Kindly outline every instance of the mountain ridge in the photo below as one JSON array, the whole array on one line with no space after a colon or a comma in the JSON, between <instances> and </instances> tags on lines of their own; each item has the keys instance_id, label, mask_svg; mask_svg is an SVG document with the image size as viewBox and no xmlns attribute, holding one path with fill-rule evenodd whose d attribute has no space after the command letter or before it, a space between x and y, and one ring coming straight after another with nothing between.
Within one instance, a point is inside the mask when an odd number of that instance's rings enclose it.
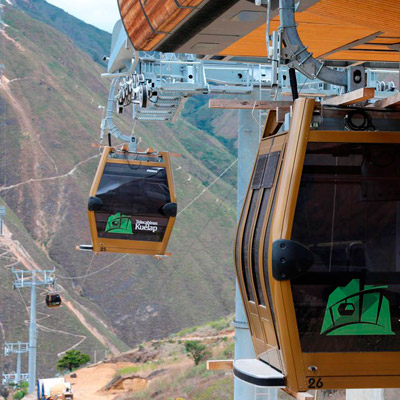
<instances>
[{"instance_id":1,"label":"mountain ridge","mask_svg":"<svg viewBox=\"0 0 400 400\"><path fill-rule=\"evenodd\" d=\"M97 63L103 66L107 65L102 57L108 55L111 41L111 34L100 29L90 24L86 23L64 11L60 8L49 3L43 0L13 0L15 5L25 12L33 18L50 26L69 37L79 48L87 53Z\"/></svg>"},{"instance_id":2,"label":"mountain ridge","mask_svg":"<svg viewBox=\"0 0 400 400\"><path fill-rule=\"evenodd\" d=\"M100 80L102 70L65 35L35 19L17 8L6 6L4 31L5 69L0 91L3 100L0 106L0 151L2 163L0 169L0 195L15 213L39 249L45 252L47 261L57 265L61 285L70 288L72 297L88 308L102 313L107 327L118 335L119 339L131 346L146 339L161 337L186 327L211 320L230 313L233 309L234 274L231 250L236 222L235 157L214 137L181 119L175 125L159 123L136 123L135 133L144 140L142 145L181 153L182 157L173 161L179 209L183 210L196 197L196 203L183 211L177 220L169 248L174 255L167 260L157 261L152 258L105 254L95 255L75 251L75 245L88 242L89 234L86 213L87 195L98 163L98 150L90 146L98 137L101 114L98 105L104 104L108 90L108 81ZM128 115L124 115L116 121L122 131L131 132L133 127ZM233 166L207 190L207 188L229 165Z\"/></svg>"}]
</instances>

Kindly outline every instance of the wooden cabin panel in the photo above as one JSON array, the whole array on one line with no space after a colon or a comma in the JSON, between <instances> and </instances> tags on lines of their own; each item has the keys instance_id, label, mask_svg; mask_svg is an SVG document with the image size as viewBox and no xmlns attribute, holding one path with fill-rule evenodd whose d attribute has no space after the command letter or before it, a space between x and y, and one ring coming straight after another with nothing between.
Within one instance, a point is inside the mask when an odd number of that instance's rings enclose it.
<instances>
[{"instance_id":1,"label":"wooden cabin panel","mask_svg":"<svg viewBox=\"0 0 400 400\"><path fill-rule=\"evenodd\" d=\"M271 147L273 147L274 139L270 138L263 140L260 145L259 155L256 161L250 188L254 189L253 196L258 191L256 215L252 216L252 229L253 235L250 239L251 243L251 252L249 262L251 266L250 273L250 277L255 296L255 303L257 307L258 322L252 315L252 321L256 331L261 327L265 342L266 349L270 349L270 352L276 355L272 357L267 357L270 364L275 367L282 370L282 364L278 356L279 352L278 343L275 330L271 307L271 297L267 294L269 290L265 290L265 280L262 255L264 252L263 245L273 201L271 196L275 191L273 188L273 184L277 175L278 165L281 155L281 151L270 152ZM274 146L282 150L282 146Z\"/></svg>"},{"instance_id":2,"label":"wooden cabin panel","mask_svg":"<svg viewBox=\"0 0 400 400\"><path fill-rule=\"evenodd\" d=\"M259 153L260 155L264 154L268 154L271 146L272 141L269 139L267 140L262 140L260 143L259 149Z\"/></svg>"},{"instance_id":3,"label":"wooden cabin panel","mask_svg":"<svg viewBox=\"0 0 400 400\"><path fill-rule=\"evenodd\" d=\"M258 313L252 313L251 312L250 317L251 324L253 328L253 333L257 339L263 342L265 348L265 341L263 329L262 327Z\"/></svg>"},{"instance_id":4,"label":"wooden cabin panel","mask_svg":"<svg viewBox=\"0 0 400 400\"><path fill-rule=\"evenodd\" d=\"M262 322L265 333L265 335L267 339L267 344L272 348L276 348L278 345L276 334L274 327L272 316L269 318L262 318Z\"/></svg>"},{"instance_id":5,"label":"wooden cabin panel","mask_svg":"<svg viewBox=\"0 0 400 400\"><path fill-rule=\"evenodd\" d=\"M268 152L274 140L263 140L260 146L259 154L256 160L244 207L240 218L235 250L237 271L250 327L254 345L258 354L266 351L269 342L267 339L264 324L273 323L269 309L269 302L264 295L265 291L263 287L259 256L260 241L265 223L264 219L267 211L270 206L269 196L272 188L265 186L270 186L271 173L264 174L268 163L273 166L277 164L276 157L277 156L273 155L270 162ZM277 340L272 335L271 340L271 344L276 345ZM269 334L274 334L273 327Z\"/></svg>"},{"instance_id":6,"label":"wooden cabin panel","mask_svg":"<svg viewBox=\"0 0 400 400\"><path fill-rule=\"evenodd\" d=\"M256 356L257 357L258 357L262 354L265 353L265 343L264 339L259 339L255 336L253 336L252 339L253 339L253 343Z\"/></svg>"},{"instance_id":7,"label":"wooden cabin panel","mask_svg":"<svg viewBox=\"0 0 400 400\"><path fill-rule=\"evenodd\" d=\"M280 151L281 151L284 145L286 144L288 135L287 136L287 132L283 132L274 136L273 141L271 147L271 152Z\"/></svg>"},{"instance_id":8,"label":"wooden cabin panel","mask_svg":"<svg viewBox=\"0 0 400 400\"><path fill-rule=\"evenodd\" d=\"M301 355L301 350L291 292L290 281L277 281L272 276L272 257L271 250L273 241L279 239L290 239L291 229L295 207L294 199L297 199L298 187L300 183L301 173L314 106L314 99L299 99L295 100L290 130L285 148L284 161L282 165L277 192L270 233L268 237L268 254L264 262L267 269L264 273L269 275L269 282L274 313L280 348L282 349L282 357L287 375L287 384L289 389L295 391L306 390L305 371Z\"/></svg>"},{"instance_id":9,"label":"wooden cabin panel","mask_svg":"<svg viewBox=\"0 0 400 400\"><path fill-rule=\"evenodd\" d=\"M347 376L368 375L374 376L395 375L400 376L400 366L398 353L394 352L388 352L380 353L377 352L373 353L361 353L357 354L343 353L303 353L303 358L305 366L311 366L313 365L318 367L318 374L321 376Z\"/></svg>"},{"instance_id":10,"label":"wooden cabin panel","mask_svg":"<svg viewBox=\"0 0 400 400\"><path fill-rule=\"evenodd\" d=\"M399 388L399 376L360 376L356 377L352 376L328 377L320 377L316 376L307 376L307 383L309 389L317 389L316 384L319 382L323 384L322 388L319 386L318 388L322 389L354 389L377 388Z\"/></svg>"}]
</instances>

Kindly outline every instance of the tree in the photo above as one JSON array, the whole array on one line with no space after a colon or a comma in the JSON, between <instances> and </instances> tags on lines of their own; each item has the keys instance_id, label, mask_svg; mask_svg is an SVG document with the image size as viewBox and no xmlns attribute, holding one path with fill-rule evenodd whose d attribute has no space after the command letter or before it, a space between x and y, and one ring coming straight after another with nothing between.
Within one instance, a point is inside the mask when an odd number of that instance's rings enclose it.
<instances>
[{"instance_id":1,"label":"tree","mask_svg":"<svg viewBox=\"0 0 400 400\"><path fill-rule=\"evenodd\" d=\"M195 363L195 365L198 365L200 361L210 354L207 350L206 352L206 346L197 341L186 341L185 344L185 350L187 354L188 357L192 359Z\"/></svg>"},{"instance_id":2,"label":"tree","mask_svg":"<svg viewBox=\"0 0 400 400\"><path fill-rule=\"evenodd\" d=\"M64 356L57 361L57 369L59 370L63 370L68 369L71 371L75 368L87 363L90 361L90 356L77 350L73 349L66 352Z\"/></svg>"},{"instance_id":3,"label":"tree","mask_svg":"<svg viewBox=\"0 0 400 400\"><path fill-rule=\"evenodd\" d=\"M28 392L28 383L26 382L21 382L20 384L16 385L16 389L18 389L12 396L14 400L20 400L26 396Z\"/></svg>"},{"instance_id":4,"label":"tree","mask_svg":"<svg viewBox=\"0 0 400 400\"><path fill-rule=\"evenodd\" d=\"M4 386L0 384L0 396L4 397L4 399L7 399L9 395L9 390Z\"/></svg>"}]
</instances>

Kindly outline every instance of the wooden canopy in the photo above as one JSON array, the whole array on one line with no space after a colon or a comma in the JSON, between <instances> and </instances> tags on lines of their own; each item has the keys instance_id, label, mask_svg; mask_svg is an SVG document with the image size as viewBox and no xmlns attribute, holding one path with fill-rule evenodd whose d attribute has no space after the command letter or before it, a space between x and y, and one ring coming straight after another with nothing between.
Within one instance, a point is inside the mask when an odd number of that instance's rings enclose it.
<instances>
[{"instance_id":1,"label":"wooden canopy","mask_svg":"<svg viewBox=\"0 0 400 400\"><path fill-rule=\"evenodd\" d=\"M251 58L266 57L265 39L266 35L266 8L255 6L253 1L245 0L119 0L121 17L126 30L135 48L139 50L154 50L168 52L183 52L213 56L218 59L226 57L242 57ZM314 57L330 60L348 61L399 62L400 34L400 8L395 0L310 0L296 16L300 36L303 42L313 53ZM277 1L273 2L271 30L277 29L279 21Z\"/></svg>"}]
</instances>

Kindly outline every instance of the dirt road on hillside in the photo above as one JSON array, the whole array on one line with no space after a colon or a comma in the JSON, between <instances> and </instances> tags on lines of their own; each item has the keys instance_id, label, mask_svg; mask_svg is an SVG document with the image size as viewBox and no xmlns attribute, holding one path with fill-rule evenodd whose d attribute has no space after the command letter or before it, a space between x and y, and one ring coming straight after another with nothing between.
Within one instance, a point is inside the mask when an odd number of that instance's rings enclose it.
<instances>
[{"instance_id":1,"label":"dirt road on hillside","mask_svg":"<svg viewBox=\"0 0 400 400\"><path fill-rule=\"evenodd\" d=\"M5 224L3 224L3 237L0 237L0 243L8 248L11 253L13 254L17 261L23 265L28 270L34 269L37 270L41 270L41 267L36 264L29 254L24 248L19 241L13 239L11 233ZM113 355L118 355L120 352L114 345L93 326L86 319L81 311L74 305L72 301L64 301L63 304L70 309L70 310L91 333L98 340L110 350ZM98 316L93 315L94 319Z\"/></svg>"},{"instance_id":2,"label":"dirt road on hillside","mask_svg":"<svg viewBox=\"0 0 400 400\"><path fill-rule=\"evenodd\" d=\"M66 377L66 381L71 383L71 387L74 394L74 400L113 400L117 395L121 395L124 391L117 391L113 390L107 391L102 390L114 377L119 369L133 365L132 363L123 362L119 363L105 363L81 369L76 372L77 376L76 378Z\"/></svg>"}]
</instances>

